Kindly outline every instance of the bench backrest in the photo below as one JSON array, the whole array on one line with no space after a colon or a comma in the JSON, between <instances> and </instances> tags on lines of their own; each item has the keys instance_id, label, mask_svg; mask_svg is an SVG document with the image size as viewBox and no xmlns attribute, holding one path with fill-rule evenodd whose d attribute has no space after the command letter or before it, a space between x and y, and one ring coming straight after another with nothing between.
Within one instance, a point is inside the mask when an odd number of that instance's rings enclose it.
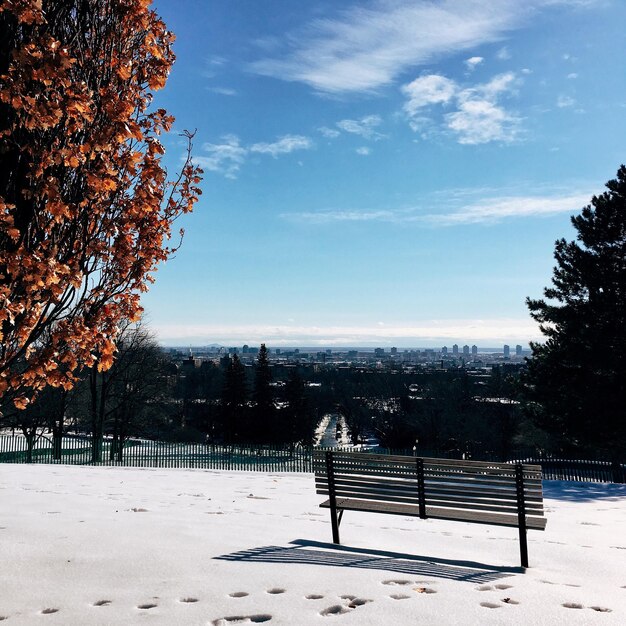
<instances>
[{"instance_id":1,"label":"bench backrest","mask_svg":"<svg viewBox=\"0 0 626 626\"><path fill-rule=\"evenodd\" d=\"M332 468L332 481L336 498L350 498L383 502L423 505L444 509L482 511L498 514L519 514L520 490L523 494L525 516L544 516L540 465L499 463L345 452L332 452L330 463L324 450L314 450L313 459L317 494L329 495L329 483L328 470Z\"/></svg>"}]
</instances>

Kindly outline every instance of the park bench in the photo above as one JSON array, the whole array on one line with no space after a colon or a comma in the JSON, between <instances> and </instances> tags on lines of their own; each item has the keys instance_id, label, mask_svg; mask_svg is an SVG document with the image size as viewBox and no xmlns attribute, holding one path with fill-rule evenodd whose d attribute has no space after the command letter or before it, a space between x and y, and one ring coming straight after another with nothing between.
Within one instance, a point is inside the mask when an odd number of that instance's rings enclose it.
<instances>
[{"instance_id":1,"label":"park bench","mask_svg":"<svg viewBox=\"0 0 626 626\"><path fill-rule=\"evenodd\" d=\"M522 567L528 567L526 529L544 530L546 525L543 508L541 465L501 463L345 452L314 450L313 461L317 493L329 498L319 506L330 509L333 542L339 544L339 527L344 511L362 511L494 525L518 527Z\"/></svg>"}]
</instances>

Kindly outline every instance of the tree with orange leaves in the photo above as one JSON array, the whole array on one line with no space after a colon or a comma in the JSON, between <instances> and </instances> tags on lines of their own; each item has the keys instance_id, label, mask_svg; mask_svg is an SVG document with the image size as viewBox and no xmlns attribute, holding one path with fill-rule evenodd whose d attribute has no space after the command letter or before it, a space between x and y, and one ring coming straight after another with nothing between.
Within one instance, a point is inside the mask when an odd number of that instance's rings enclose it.
<instances>
[{"instance_id":1,"label":"tree with orange leaves","mask_svg":"<svg viewBox=\"0 0 626 626\"><path fill-rule=\"evenodd\" d=\"M174 37L145 0L0 0L0 275L0 398L22 409L47 385L71 389L79 369L95 365L105 371L113 362L116 337L121 320L136 320L141 313L140 294L146 291L158 263L166 260L176 248L168 244L174 219L191 210L198 197L201 171L191 162L191 133L185 133L188 143L187 158L179 174L171 181L162 162L163 148L158 135L171 129L173 119L164 109L151 109L152 92L163 87L174 60L172 48Z\"/></svg>"}]
</instances>

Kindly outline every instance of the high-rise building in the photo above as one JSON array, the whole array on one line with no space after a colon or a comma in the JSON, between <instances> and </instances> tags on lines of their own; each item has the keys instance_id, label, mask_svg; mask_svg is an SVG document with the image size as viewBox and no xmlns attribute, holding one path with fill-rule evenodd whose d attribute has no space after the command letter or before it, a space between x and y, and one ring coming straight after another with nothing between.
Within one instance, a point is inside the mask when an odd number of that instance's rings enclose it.
<instances>
[{"instance_id":1,"label":"high-rise building","mask_svg":"<svg viewBox=\"0 0 626 626\"><path fill-rule=\"evenodd\" d=\"M521 357L522 355L522 346L518 344L515 349L516 355L516 356Z\"/></svg>"},{"instance_id":2,"label":"high-rise building","mask_svg":"<svg viewBox=\"0 0 626 626\"><path fill-rule=\"evenodd\" d=\"M470 352L470 349L468 345L464 345L463 348L463 355L465 356L469 356Z\"/></svg>"},{"instance_id":3,"label":"high-rise building","mask_svg":"<svg viewBox=\"0 0 626 626\"><path fill-rule=\"evenodd\" d=\"M447 356L448 352L448 350L447 346L443 346L441 350L441 354L444 356Z\"/></svg>"},{"instance_id":4,"label":"high-rise building","mask_svg":"<svg viewBox=\"0 0 626 626\"><path fill-rule=\"evenodd\" d=\"M478 349L476 345L472 345L471 350L471 352L473 357L477 357L478 351Z\"/></svg>"},{"instance_id":5,"label":"high-rise building","mask_svg":"<svg viewBox=\"0 0 626 626\"><path fill-rule=\"evenodd\" d=\"M509 358L510 356L510 346L505 344L503 348L503 352L504 358Z\"/></svg>"},{"instance_id":6,"label":"high-rise building","mask_svg":"<svg viewBox=\"0 0 626 626\"><path fill-rule=\"evenodd\" d=\"M453 356L458 356L459 349L457 344L454 344L452 348Z\"/></svg>"},{"instance_id":7,"label":"high-rise building","mask_svg":"<svg viewBox=\"0 0 626 626\"><path fill-rule=\"evenodd\" d=\"M392 356L396 356L397 354L397 349L396 347L392 347L390 351Z\"/></svg>"}]
</instances>

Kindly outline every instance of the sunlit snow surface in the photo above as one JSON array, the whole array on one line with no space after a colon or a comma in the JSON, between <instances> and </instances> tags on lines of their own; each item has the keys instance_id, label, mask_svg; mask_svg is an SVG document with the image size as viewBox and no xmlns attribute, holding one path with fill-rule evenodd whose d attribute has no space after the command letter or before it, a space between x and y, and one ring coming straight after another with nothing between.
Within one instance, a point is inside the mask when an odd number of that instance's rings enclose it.
<instances>
[{"instance_id":1,"label":"sunlit snow surface","mask_svg":"<svg viewBox=\"0 0 626 626\"><path fill-rule=\"evenodd\" d=\"M328 511L319 509L311 475L93 467L0 465L0 619L8 624L152 624L175 625L259 623L299 625L510 624L626 624L626 486L556 482L545 483L547 530L529 533L530 570L520 573L517 529L347 512L341 527L343 550L332 546Z\"/></svg>"}]
</instances>

